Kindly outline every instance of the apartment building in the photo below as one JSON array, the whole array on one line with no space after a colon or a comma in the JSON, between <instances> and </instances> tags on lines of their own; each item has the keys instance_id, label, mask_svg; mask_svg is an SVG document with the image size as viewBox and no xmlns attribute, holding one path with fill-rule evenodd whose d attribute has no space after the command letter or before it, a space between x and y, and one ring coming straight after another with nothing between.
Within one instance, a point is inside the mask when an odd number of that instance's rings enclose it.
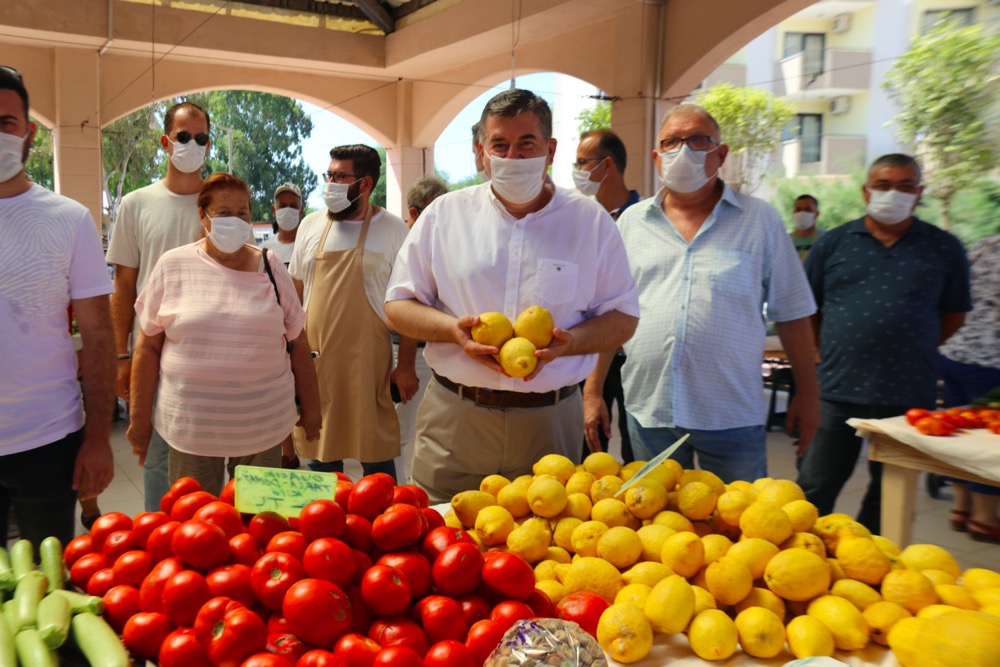
<instances>
[{"instance_id":1,"label":"apartment building","mask_svg":"<svg viewBox=\"0 0 1000 667\"><path fill-rule=\"evenodd\" d=\"M966 24L986 22L1000 29L1000 0L820 0L759 36L705 79L705 88L721 82L762 88L793 103L798 115L786 129L782 147L776 161L786 177L839 177L863 167L880 154L902 150L891 123L896 111L881 87L885 75L914 38L946 16Z\"/></svg>"}]
</instances>

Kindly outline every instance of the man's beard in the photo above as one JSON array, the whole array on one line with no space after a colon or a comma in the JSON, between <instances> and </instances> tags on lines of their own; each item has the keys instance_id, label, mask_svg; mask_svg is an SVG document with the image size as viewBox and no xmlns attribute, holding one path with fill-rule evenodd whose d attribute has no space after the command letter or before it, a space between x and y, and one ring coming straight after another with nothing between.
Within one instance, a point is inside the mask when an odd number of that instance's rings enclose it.
<instances>
[{"instance_id":1,"label":"man's beard","mask_svg":"<svg viewBox=\"0 0 1000 667\"><path fill-rule=\"evenodd\" d=\"M350 219L357 213L361 206L361 190L360 180L349 186L348 199L352 201L347 208L335 213L328 209L327 213L329 219L336 221L342 221Z\"/></svg>"}]
</instances>

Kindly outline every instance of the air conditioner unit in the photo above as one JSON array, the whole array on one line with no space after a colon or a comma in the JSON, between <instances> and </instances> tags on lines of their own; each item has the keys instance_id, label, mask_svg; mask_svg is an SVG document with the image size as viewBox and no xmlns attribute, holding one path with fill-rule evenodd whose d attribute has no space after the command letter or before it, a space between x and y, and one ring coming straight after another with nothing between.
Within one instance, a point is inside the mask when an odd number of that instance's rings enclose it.
<instances>
[{"instance_id":1,"label":"air conditioner unit","mask_svg":"<svg viewBox=\"0 0 1000 667\"><path fill-rule=\"evenodd\" d=\"M832 115L839 115L847 113L850 108L850 98L846 96L838 96L831 99L829 105L829 113Z\"/></svg>"},{"instance_id":2,"label":"air conditioner unit","mask_svg":"<svg viewBox=\"0 0 1000 667\"><path fill-rule=\"evenodd\" d=\"M842 13L833 17L832 32L835 33L844 33L851 29L851 14Z\"/></svg>"}]
</instances>

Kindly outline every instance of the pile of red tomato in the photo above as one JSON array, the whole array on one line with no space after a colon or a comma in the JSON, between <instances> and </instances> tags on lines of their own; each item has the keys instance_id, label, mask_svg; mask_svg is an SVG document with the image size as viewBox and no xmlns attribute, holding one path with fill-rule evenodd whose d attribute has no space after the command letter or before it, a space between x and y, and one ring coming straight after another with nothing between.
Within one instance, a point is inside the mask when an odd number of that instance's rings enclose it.
<instances>
[{"instance_id":1,"label":"pile of red tomato","mask_svg":"<svg viewBox=\"0 0 1000 667\"><path fill-rule=\"evenodd\" d=\"M242 516L235 507L232 481L218 499L189 478L179 479L161 501L161 512L143 512L132 518L114 511L97 518L89 534L72 539L63 552L73 585L104 599L106 617L134 658L154 660L163 667L479 667L493 651L508 628L520 619L556 615L550 600L536 588L533 568L518 556L500 551L482 552L467 532L445 526L442 517L428 506L427 494L413 485L396 486L392 477L378 472L353 484L345 476L337 483L336 500L317 500L306 505L296 520L271 512Z\"/></svg>"},{"instance_id":2,"label":"pile of red tomato","mask_svg":"<svg viewBox=\"0 0 1000 667\"><path fill-rule=\"evenodd\" d=\"M905 415L907 421L923 434L934 436L950 436L958 430L975 429L987 429L993 433L1000 434L1000 410L996 409L977 407L968 408L962 407L956 407L932 412L922 408L913 408L907 411Z\"/></svg>"}]
</instances>

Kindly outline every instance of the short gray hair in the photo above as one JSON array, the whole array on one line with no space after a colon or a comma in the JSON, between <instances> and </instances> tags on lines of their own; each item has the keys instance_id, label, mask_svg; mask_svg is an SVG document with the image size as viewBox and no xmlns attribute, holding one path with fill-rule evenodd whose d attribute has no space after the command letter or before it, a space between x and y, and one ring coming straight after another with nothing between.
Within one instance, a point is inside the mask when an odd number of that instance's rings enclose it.
<instances>
[{"instance_id":1,"label":"short gray hair","mask_svg":"<svg viewBox=\"0 0 1000 667\"><path fill-rule=\"evenodd\" d=\"M709 121L714 128L720 143L721 141L721 129L719 124L712 114L702 107L698 105L689 103L685 103L676 106L669 110L664 116L659 127L659 131L664 127L669 120L676 116L697 116L705 120Z\"/></svg>"},{"instance_id":2,"label":"short gray hair","mask_svg":"<svg viewBox=\"0 0 1000 667\"><path fill-rule=\"evenodd\" d=\"M922 181L922 170L919 163L914 157L900 153L890 153L877 158L872 162L867 175L870 179L871 174L877 169L882 167L899 168L908 168L912 169L917 173L918 181Z\"/></svg>"},{"instance_id":3,"label":"short gray hair","mask_svg":"<svg viewBox=\"0 0 1000 667\"><path fill-rule=\"evenodd\" d=\"M437 177L429 176L418 178L408 192L407 197L407 203L408 207L415 208L422 212L435 198L449 191L447 185Z\"/></svg>"}]
</instances>

